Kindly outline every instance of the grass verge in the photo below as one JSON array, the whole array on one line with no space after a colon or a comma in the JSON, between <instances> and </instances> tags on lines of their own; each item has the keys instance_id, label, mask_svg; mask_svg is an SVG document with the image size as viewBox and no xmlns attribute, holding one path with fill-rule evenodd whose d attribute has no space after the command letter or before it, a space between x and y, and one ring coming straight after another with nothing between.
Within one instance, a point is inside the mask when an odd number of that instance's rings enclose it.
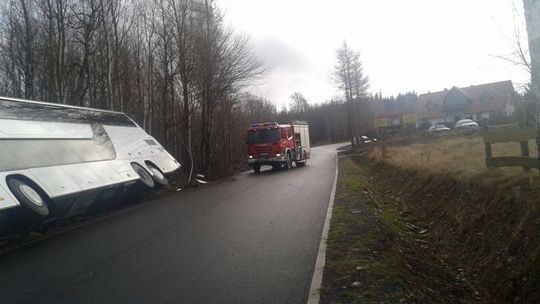
<instances>
[{"instance_id":1,"label":"grass verge","mask_svg":"<svg viewBox=\"0 0 540 304\"><path fill-rule=\"evenodd\" d=\"M463 270L446 259L431 254L430 250L429 230L403 214L398 205L395 197L378 183L369 169L348 158L342 158L339 162L339 175L331 227L329 232L326 264L321 291L321 303L471 303L485 298L482 292L474 289Z\"/></svg>"},{"instance_id":2,"label":"grass verge","mask_svg":"<svg viewBox=\"0 0 540 304\"><path fill-rule=\"evenodd\" d=\"M441 136L428 135L424 138L403 138L399 140L385 140L382 153L377 153L380 161L382 157L386 163L408 170L420 170L432 174L449 174L458 179L465 180L476 177L480 173L486 174L484 143L480 135L474 134L467 136L460 134L448 134ZM515 142L492 144L493 157L506 156L517 156L521 155L519 143ZM512 168L502 168L492 171L492 176L517 179L529 176L520 168L514 167ZM537 157L535 141L529 141L529 149L531 157ZM538 170L530 170L533 175L538 176Z\"/></svg>"}]
</instances>

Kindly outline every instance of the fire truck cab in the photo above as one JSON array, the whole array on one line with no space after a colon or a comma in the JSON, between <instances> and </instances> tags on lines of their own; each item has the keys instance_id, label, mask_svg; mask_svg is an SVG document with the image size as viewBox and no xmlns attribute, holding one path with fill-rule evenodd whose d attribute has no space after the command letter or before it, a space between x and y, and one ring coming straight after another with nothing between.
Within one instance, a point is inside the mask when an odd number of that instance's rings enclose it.
<instances>
[{"instance_id":1,"label":"fire truck cab","mask_svg":"<svg viewBox=\"0 0 540 304\"><path fill-rule=\"evenodd\" d=\"M262 165L269 165L276 169L280 168L291 169L293 161L297 167L305 166L307 161L310 157L309 125L305 122L296 121L289 124L279 124L276 122L251 124L250 128L246 131L246 140L248 156L248 165L253 169L255 173L259 173Z\"/></svg>"}]
</instances>

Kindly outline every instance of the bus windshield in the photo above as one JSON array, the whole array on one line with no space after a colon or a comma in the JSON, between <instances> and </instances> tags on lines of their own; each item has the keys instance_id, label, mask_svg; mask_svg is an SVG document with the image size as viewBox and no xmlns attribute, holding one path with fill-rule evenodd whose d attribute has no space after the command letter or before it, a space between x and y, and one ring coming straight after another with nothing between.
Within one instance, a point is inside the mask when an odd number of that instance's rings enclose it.
<instances>
[{"instance_id":1,"label":"bus windshield","mask_svg":"<svg viewBox=\"0 0 540 304\"><path fill-rule=\"evenodd\" d=\"M271 143L276 142L280 140L280 130L278 129L271 129L269 130L249 131L247 135L247 143L251 144L264 143Z\"/></svg>"}]
</instances>

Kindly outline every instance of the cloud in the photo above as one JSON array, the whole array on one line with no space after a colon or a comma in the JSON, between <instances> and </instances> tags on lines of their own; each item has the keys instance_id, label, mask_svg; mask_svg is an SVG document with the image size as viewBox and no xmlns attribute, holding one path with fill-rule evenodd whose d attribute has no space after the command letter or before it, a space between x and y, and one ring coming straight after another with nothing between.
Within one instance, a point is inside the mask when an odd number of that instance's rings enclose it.
<instances>
[{"instance_id":1,"label":"cloud","mask_svg":"<svg viewBox=\"0 0 540 304\"><path fill-rule=\"evenodd\" d=\"M293 47L275 38L269 37L262 38L259 38L254 41L254 51L259 57L273 72L278 71L289 71L294 70L298 71L307 70L309 65L304 55Z\"/></svg>"},{"instance_id":2,"label":"cloud","mask_svg":"<svg viewBox=\"0 0 540 304\"><path fill-rule=\"evenodd\" d=\"M509 2L522 3L517 0L496 1L490 0L465 0L443 1L417 0L404 1L396 0L337 0L333 2L314 0L281 0L265 1L243 0L219 0L220 5L227 10L226 17L236 29L251 36L255 51L270 69L260 86L250 89L255 92L260 92L278 105L288 102L288 97L295 92L300 92L312 103L322 102L340 94L329 79L335 63L335 51L345 38L352 48L360 51L365 73L370 78L371 86L370 92L381 92L386 95L395 95L399 93L414 90L421 93L438 90L454 85L461 86L511 79L517 82L524 82L529 76L519 68L502 61L489 60L494 55L505 54L512 51L513 43L506 37L511 37L516 24ZM524 19L520 13L518 20Z\"/></svg>"}]
</instances>

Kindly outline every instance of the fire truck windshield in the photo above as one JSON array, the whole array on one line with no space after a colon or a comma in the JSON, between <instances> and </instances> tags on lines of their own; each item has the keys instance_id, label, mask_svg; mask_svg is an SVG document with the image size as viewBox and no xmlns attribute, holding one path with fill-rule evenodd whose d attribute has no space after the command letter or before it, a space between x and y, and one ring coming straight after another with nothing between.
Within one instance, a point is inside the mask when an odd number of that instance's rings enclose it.
<instances>
[{"instance_id":1,"label":"fire truck windshield","mask_svg":"<svg viewBox=\"0 0 540 304\"><path fill-rule=\"evenodd\" d=\"M280 130L278 129L271 129L269 130L268 130L249 131L247 135L247 142L251 144L264 143L272 143L276 142L280 140Z\"/></svg>"}]
</instances>

